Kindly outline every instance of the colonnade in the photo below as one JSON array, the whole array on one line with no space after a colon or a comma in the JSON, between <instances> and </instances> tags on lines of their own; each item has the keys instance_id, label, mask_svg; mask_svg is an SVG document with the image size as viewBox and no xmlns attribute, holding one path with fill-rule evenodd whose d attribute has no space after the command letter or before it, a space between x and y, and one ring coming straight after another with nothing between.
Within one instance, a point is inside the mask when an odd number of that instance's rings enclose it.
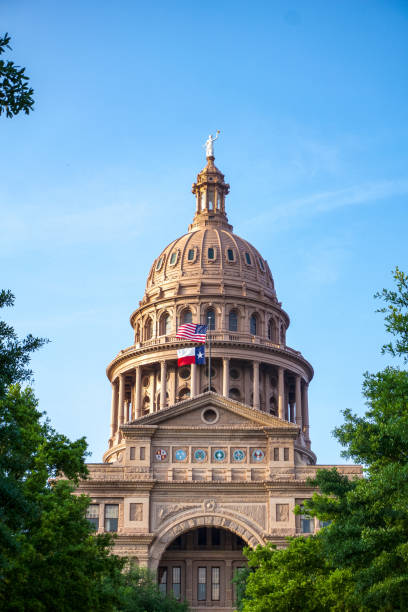
<instances>
[{"instance_id":1,"label":"colonnade","mask_svg":"<svg viewBox=\"0 0 408 612\"><path fill-rule=\"evenodd\" d=\"M277 401L277 415L280 419L289 421L298 425L303 434L307 444L309 440L308 383L301 376L281 366L273 366L277 371L277 383L275 393ZM144 408L142 394L142 371L156 364L144 364L133 368L125 373L120 373L112 383L111 426L111 438L112 440L121 425L139 418L144 415ZM177 366L172 361L160 360L160 397L159 402L153 400L150 406L150 412L160 410L177 403ZM261 360L246 360L252 367L252 385L250 379L250 368L243 368L245 396L242 401L256 409L261 410L260 373ZM230 387L230 358L222 357L221 380L219 387L224 397L229 397ZM200 392L198 377L198 368L196 364L191 364L189 387L190 397L196 397ZM264 396L269 398L272 392L270 377L265 375L264 384ZM289 388L285 381L285 371L289 374L295 385L295 393L289 393ZM131 390L130 395L125 393L126 377L131 378ZM171 387L171 397L168 393L168 371L174 378ZM154 376L154 395L156 387L156 380ZM269 406L264 406L267 412Z\"/></svg>"}]
</instances>

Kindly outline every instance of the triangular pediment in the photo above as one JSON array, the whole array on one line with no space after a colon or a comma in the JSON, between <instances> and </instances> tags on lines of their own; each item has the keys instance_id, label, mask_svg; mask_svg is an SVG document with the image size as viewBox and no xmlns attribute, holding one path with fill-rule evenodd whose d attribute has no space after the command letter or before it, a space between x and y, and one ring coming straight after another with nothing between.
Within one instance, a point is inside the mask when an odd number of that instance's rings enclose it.
<instances>
[{"instance_id":1,"label":"triangular pediment","mask_svg":"<svg viewBox=\"0 0 408 612\"><path fill-rule=\"evenodd\" d=\"M203 418L203 411L213 408L217 416L216 426L221 427L241 426L245 427L278 429L297 433L298 426L256 409L242 403L209 391L192 398L186 399L158 412L149 414L125 425L126 428L149 426L167 426L171 427L206 426L206 422Z\"/></svg>"}]
</instances>

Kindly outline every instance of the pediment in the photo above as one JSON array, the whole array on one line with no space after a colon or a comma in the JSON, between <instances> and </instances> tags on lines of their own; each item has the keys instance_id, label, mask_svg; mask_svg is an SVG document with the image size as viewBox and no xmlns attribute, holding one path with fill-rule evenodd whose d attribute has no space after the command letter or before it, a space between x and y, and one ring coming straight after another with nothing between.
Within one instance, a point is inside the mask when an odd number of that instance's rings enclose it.
<instances>
[{"instance_id":1,"label":"pediment","mask_svg":"<svg viewBox=\"0 0 408 612\"><path fill-rule=\"evenodd\" d=\"M198 396L184 400L167 408L140 418L125 425L125 428L129 428L149 426L180 427L205 427L212 424L205 422L203 415L205 411L212 408L217 415L217 421L213 424L218 428L244 427L263 429L267 428L285 430L288 434L290 431L297 434L298 426L253 408L235 400L230 399L213 392L206 392Z\"/></svg>"}]
</instances>

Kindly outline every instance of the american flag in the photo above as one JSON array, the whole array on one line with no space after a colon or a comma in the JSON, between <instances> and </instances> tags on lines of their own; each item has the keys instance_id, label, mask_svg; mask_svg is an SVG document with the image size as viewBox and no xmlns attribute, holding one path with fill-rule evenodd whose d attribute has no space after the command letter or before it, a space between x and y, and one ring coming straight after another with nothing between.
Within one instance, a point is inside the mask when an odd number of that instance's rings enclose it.
<instances>
[{"instance_id":1,"label":"american flag","mask_svg":"<svg viewBox=\"0 0 408 612\"><path fill-rule=\"evenodd\" d=\"M206 342L207 325L199 325L191 323L180 325L177 331L176 337L195 342Z\"/></svg>"}]
</instances>

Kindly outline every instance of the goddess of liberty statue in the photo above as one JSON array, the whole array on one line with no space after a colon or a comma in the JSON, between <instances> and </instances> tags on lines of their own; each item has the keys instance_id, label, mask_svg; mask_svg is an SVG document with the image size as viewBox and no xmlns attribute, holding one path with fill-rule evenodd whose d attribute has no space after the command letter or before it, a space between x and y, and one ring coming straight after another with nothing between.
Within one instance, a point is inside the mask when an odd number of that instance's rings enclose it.
<instances>
[{"instance_id":1,"label":"goddess of liberty statue","mask_svg":"<svg viewBox=\"0 0 408 612\"><path fill-rule=\"evenodd\" d=\"M217 130L216 135L214 138L211 133L209 136L204 146L206 147L206 157L214 157L214 149L213 144L218 137L220 133L220 130Z\"/></svg>"}]
</instances>

